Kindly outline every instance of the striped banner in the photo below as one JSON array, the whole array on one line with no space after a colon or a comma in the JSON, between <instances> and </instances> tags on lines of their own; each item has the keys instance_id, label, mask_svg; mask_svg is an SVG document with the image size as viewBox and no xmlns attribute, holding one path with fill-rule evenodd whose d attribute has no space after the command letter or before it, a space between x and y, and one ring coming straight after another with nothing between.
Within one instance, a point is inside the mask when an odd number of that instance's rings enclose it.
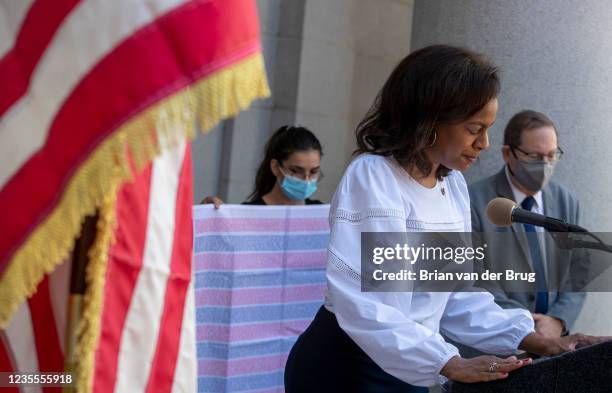
<instances>
[{"instance_id":1,"label":"striped banner","mask_svg":"<svg viewBox=\"0 0 612 393\"><path fill-rule=\"evenodd\" d=\"M196 333L198 364L198 392L284 392L284 367L289 352L297 338L306 328L323 302L325 287L326 250L329 237L328 205L290 207L286 206L245 206L223 205L218 211L209 206L196 206L193 211L194 227L194 279L196 314Z\"/></svg>"}]
</instances>

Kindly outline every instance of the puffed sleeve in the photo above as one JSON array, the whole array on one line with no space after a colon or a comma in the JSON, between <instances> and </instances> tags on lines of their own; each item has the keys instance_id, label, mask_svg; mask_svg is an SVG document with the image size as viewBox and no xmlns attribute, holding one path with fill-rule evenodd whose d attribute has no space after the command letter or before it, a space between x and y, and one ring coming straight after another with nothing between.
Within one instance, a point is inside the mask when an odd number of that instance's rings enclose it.
<instances>
[{"instance_id":1,"label":"puffed sleeve","mask_svg":"<svg viewBox=\"0 0 612 393\"><path fill-rule=\"evenodd\" d=\"M520 343L530 333L534 331L534 323L529 311L522 309L504 309L495 303L492 295L487 292L473 291L475 292L456 292L451 294L446 306L445 312L440 324L440 329L446 336L455 341L475 348L486 353L505 355L510 355L516 352Z\"/></svg>"},{"instance_id":2,"label":"puffed sleeve","mask_svg":"<svg viewBox=\"0 0 612 393\"><path fill-rule=\"evenodd\" d=\"M447 343L439 333L410 318L412 292L360 292L360 241L362 232L405 232L406 212L393 167L381 156L362 156L353 161L342 179L334 196L330 212L331 235L328 253L328 297L340 326L352 339L361 348L385 371L408 383L419 386L429 386L438 382L440 371L450 358L458 355L458 349Z\"/></svg>"}]
</instances>

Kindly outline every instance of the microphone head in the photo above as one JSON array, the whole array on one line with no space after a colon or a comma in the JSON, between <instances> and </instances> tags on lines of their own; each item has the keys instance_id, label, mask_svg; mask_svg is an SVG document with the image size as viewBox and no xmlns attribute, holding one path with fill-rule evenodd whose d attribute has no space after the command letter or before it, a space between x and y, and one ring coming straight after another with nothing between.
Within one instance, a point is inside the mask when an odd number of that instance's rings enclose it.
<instances>
[{"instance_id":1,"label":"microphone head","mask_svg":"<svg viewBox=\"0 0 612 393\"><path fill-rule=\"evenodd\" d=\"M486 215L490 223L497 226L503 227L512 226L512 213L513 209L517 206L515 202L509 199L500 197L492 200L487 204L486 211Z\"/></svg>"}]
</instances>

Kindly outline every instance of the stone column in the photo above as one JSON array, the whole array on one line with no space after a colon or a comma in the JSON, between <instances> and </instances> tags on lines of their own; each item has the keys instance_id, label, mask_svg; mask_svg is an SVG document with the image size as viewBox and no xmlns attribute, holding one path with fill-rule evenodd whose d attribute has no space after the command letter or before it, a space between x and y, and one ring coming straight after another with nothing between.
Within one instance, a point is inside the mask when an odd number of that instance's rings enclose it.
<instances>
[{"instance_id":1,"label":"stone column","mask_svg":"<svg viewBox=\"0 0 612 393\"><path fill-rule=\"evenodd\" d=\"M612 231L612 176L610 172L610 156L612 149L612 51L612 8L607 0L588 0L577 2L568 0L508 1L466 0L415 0L412 39L412 50L435 43L445 43L464 46L483 53L499 66L502 84L497 122L491 131L491 149L483 155L480 163L465 174L468 182L480 179L499 170L503 164L500 151L505 124L514 113L524 109L534 109L548 114L556 124L560 135L560 146L567 152L557 168L554 180L564 185L581 201L582 225L594 231ZM610 294L590 294L577 327L583 331L601 334L612 334L611 323Z\"/></svg>"}]
</instances>

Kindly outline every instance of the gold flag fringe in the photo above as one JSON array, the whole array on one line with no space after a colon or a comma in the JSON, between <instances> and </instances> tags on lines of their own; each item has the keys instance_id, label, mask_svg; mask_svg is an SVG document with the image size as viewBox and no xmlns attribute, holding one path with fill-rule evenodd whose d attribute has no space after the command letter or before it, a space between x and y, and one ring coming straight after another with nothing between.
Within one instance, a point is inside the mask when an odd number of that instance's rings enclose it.
<instances>
[{"instance_id":1,"label":"gold flag fringe","mask_svg":"<svg viewBox=\"0 0 612 393\"><path fill-rule=\"evenodd\" d=\"M140 171L162 151L175 145L183 137L194 138L196 125L204 132L210 131L220 120L237 115L239 111L247 108L254 99L269 97L270 93L266 78L262 56L259 52L218 71L188 86L148 108L128 121L106 138L75 172L69 181L57 205L14 254L0 280L0 328L6 328L18 306L28 297L32 296L44 275L51 272L70 255L85 217L101 209L96 240L90 251L90 262L86 272L88 284L82 320L78 328L79 336L76 350L78 355L77 380L77 391L90 392L93 373L93 363L99 335L103 298L104 274L113 231L115 203L118 188L132 177L130 159Z\"/></svg>"},{"instance_id":2,"label":"gold flag fringe","mask_svg":"<svg viewBox=\"0 0 612 393\"><path fill-rule=\"evenodd\" d=\"M119 186L118 175L115 181L111 181L111 186L100 208L96 229L96 237L88 253L89 259L86 270L86 290L83 305L83 312L78 325L76 334L77 340L74 356L76 360L74 380L75 392L88 392L92 390L93 375L96 351L99 339L105 280L109 251L114 239L113 235L116 225L116 203Z\"/></svg>"}]
</instances>

